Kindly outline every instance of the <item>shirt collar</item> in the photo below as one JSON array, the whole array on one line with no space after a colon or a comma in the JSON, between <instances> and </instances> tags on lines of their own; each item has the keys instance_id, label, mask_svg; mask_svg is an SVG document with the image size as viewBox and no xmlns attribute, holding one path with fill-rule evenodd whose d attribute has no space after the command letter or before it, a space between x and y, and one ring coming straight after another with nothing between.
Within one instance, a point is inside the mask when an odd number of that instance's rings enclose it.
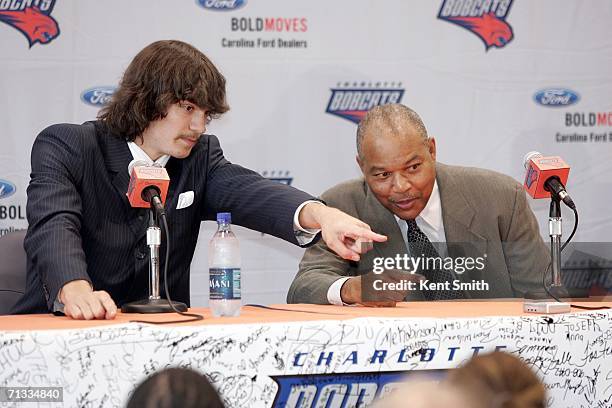
<instances>
[{"instance_id":1,"label":"shirt collar","mask_svg":"<svg viewBox=\"0 0 612 408\"><path fill-rule=\"evenodd\" d=\"M134 142L127 142L129 148L134 160L147 162L146 163L151 166L165 167L167 163L170 158L170 155L164 155L160 157L156 160L152 160L144 150Z\"/></svg>"},{"instance_id":2,"label":"shirt collar","mask_svg":"<svg viewBox=\"0 0 612 408\"><path fill-rule=\"evenodd\" d=\"M437 184L437 180L434 180L434 183L430 197L424 208L421 212L416 218L422 220L435 230L440 230L443 226L443 222L439 189ZM396 221L399 222L400 218L395 215Z\"/></svg>"},{"instance_id":3,"label":"shirt collar","mask_svg":"<svg viewBox=\"0 0 612 408\"><path fill-rule=\"evenodd\" d=\"M422 211L419 215L426 223L436 230L439 230L443 225L443 224L440 195L437 183L437 180L435 180L431 195L426 205Z\"/></svg>"}]
</instances>

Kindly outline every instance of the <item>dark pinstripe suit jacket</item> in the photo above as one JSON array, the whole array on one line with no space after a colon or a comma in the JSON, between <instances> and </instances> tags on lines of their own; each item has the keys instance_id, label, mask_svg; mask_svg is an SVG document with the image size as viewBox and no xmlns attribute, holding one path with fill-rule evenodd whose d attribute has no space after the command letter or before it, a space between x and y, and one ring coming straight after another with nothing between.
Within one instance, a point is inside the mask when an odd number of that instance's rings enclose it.
<instances>
[{"instance_id":1,"label":"dark pinstripe suit jacket","mask_svg":"<svg viewBox=\"0 0 612 408\"><path fill-rule=\"evenodd\" d=\"M110 133L102 122L96 121L81 125L63 124L50 126L39 134L33 145L31 180L28 189L27 213L29 228L24 244L28 257L28 265L26 293L13 308L13 313L42 313L50 311L60 288L69 281L83 279L90 281L95 290L107 290L118 305L148 296L148 252L145 239L148 210L131 208L126 196L129 179L127 167L132 157L126 142ZM166 204L171 240L171 254L168 273L172 298L189 304L189 271L198 236L201 220L213 220L218 211L231 211L233 223L273 235L297 244L293 226L293 215L301 203L314 197L293 188L267 180L256 173L226 161L216 136L204 135L194 147L189 157L182 159L171 158L166 167L171 179ZM195 191L194 203L187 208L176 210L179 193ZM162 266L165 258L165 245L160 248ZM161 286L163 295L163 275Z\"/></svg>"}]
</instances>

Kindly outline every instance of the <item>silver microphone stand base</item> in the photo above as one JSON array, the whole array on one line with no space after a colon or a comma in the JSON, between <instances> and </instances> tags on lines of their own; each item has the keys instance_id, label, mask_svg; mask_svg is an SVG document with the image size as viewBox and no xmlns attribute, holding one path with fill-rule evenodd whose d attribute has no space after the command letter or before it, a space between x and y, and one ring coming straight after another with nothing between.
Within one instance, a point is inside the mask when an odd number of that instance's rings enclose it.
<instances>
[{"instance_id":1,"label":"silver microphone stand base","mask_svg":"<svg viewBox=\"0 0 612 408\"><path fill-rule=\"evenodd\" d=\"M157 313L173 313L175 312L169 303L167 299L144 299L141 300L124 304L121 308L122 313L140 313L144 314ZM172 301L172 303L179 312L187 312L187 307L185 303Z\"/></svg>"}]
</instances>

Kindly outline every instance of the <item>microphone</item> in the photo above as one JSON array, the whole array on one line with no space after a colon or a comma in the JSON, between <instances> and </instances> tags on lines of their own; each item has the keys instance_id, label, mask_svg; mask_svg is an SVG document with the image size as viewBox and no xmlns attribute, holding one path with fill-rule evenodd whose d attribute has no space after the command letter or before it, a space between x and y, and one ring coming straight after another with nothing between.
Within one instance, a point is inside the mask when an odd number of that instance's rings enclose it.
<instances>
[{"instance_id":1,"label":"microphone","mask_svg":"<svg viewBox=\"0 0 612 408\"><path fill-rule=\"evenodd\" d=\"M164 277L168 274L167 268L170 255L170 248L169 231L163 205L165 201L170 180L166 169L162 167L150 166L146 161L133 160L128 167L130 178L128 189L126 194L132 207L141 208L150 208L155 211L156 217L152 215L149 219L149 226L146 231L146 237L147 245L150 249L149 274L149 295L146 299L123 304L121 310L125 313L165 313L174 311L182 314L187 311L187 307L184 303L171 301L167 278L165 279L167 299L161 299L159 291L160 262L159 251L162 241L161 230L157 225L155 218L161 218L166 234L166 267L164 271Z\"/></svg>"},{"instance_id":2,"label":"microphone","mask_svg":"<svg viewBox=\"0 0 612 408\"><path fill-rule=\"evenodd\" d=\"M154 208L160 216L165 215L164 205L169 184L169 177L165 168L149 166L146 162L138 160L133 160L128 167L128 171L130 174L130 180L127 193L126 194L132 207L141 208Z\"/></svg>"},{"instance_id":3,"label":"microphone","mask_svg":"<svg viewBox=\"0 0 612 408\"><path fill-rule=\"evenodd\" d=\"M572 209L576 209L575 204L565 189L565 185L569 174L570 167L560 156L544 156L540 153L536 151L531 151L524 156L523 161L526 172L524 187L531 197L537 199L550 197L552 194L562 200L566 205Z\"/></svg>"}]
</instances>

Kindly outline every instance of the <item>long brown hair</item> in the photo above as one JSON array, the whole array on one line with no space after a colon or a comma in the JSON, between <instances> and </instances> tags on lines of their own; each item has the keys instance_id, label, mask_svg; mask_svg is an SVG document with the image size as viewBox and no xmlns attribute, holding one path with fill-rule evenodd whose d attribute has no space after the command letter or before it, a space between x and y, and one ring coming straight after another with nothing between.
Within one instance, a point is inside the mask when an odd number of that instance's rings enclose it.
<instances>
[{"instance_id":1,"label":"long brown hair","mask_svg":"<svg viewBox=\"0 0 612 408\"><path fill-rule=\"evenodd\" d=\"M475 357L462 367L450 371L448 379L449 383L461 389L470 395L478 395L485 406L496 408L544 408L546 404L546 394L544 385L533 371L521 360L512 354L501 352L495 352L490 354Z\"/></svg>"},{"instance_id":2,"label":"long brown hair","mask_svg":"<svg viewBox=\"0 0 612 408\"><path fill-rule=\"evenodd\" d=\"M124 73L118 89L113 95L109 104L100 111L98 118L105 122L113 134L132 141L144 131L152 121L164 118L169 106L182 100L187 100L206 110L209 117L214 118L229 110L225 100L225 78L204 54L189 44L175 40L156 41L147 46L136 55Z\"/></svg>"}]
</instances>

